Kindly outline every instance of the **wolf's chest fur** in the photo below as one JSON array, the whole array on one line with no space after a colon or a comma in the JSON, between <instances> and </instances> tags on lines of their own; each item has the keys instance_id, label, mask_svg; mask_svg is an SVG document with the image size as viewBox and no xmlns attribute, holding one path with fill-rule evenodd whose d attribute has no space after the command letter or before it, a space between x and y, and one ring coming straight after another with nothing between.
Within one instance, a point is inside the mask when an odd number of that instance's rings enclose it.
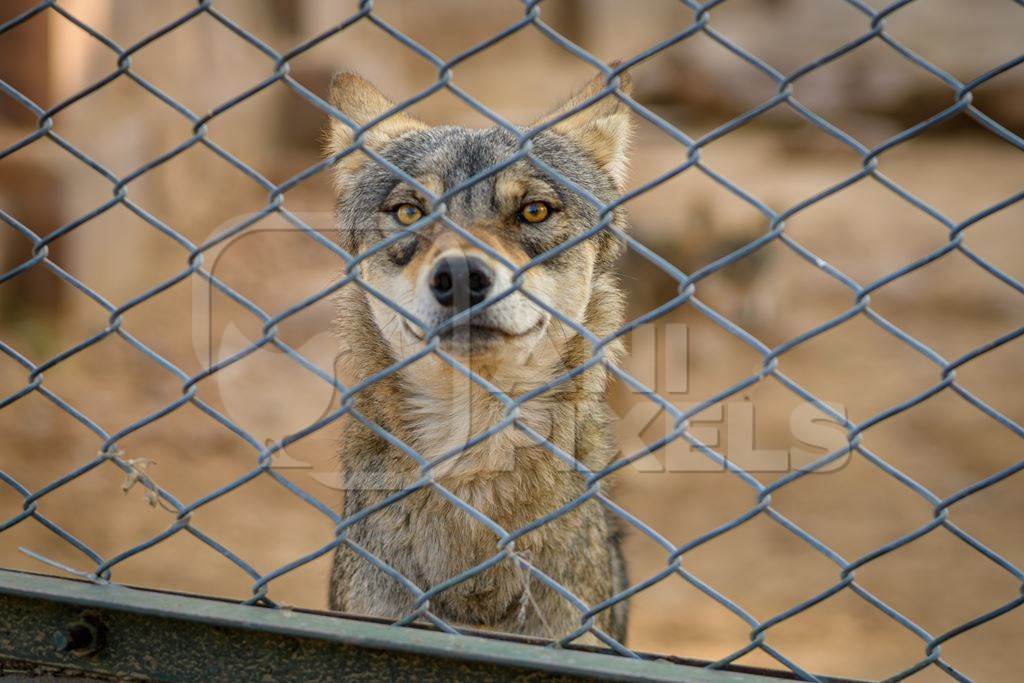
<instances>
[{"instance_id":1,"label":"wolf's chest fur","mask_svg":"<svg viewBox=\"0 0 1024 683\"><path fill-rule=\"evenodd\" d=\"M561 508L584 492L584 477L512 424L465 449L466 442L502 422L506 414L503 404L473 391L439 400L440 396L408 395L400 399L407 444L429 461L452 451L459 453L432 469L435 482L510 534ZM425 588L439 585L493 559L502 552L498 532L431 487L424 487L377 512L352 529L348 536L416 584ZM541 619L536 607L523 608L524 600L545 594L546 589L509 558L472 575L431 600L432 610L460 622L539 634L537 623L528 628L522 621ZM603 516L595 513L598 504L586 503L582 510L574 510L517 538L509 549L561 582L569 583L572 566L563 560L575 545L603 543L608 533ZM393 447L383 452L352 453L347 466L358 467L361 456L379 467L381 490L351 490L346 493L345 512L351 515L420 480L423 474L410 456ZM595 455L576 453L576 420L568 418L563 400L539 397L520 407L519 419L568 455ZM365 609L364 595L349 595L348 609ZM566 606L560 605L543 618L551 618ZM400 596L399 605L413 602L408 596Z\"/></svg>"},{"instance_id":2,"label":"wolf's chest fur","mask_svg":"<svg viewBox=\"0 0 1024 683\"><path fill-rule=\"evenodd\" d=\"M404 415L411 445L426 461L435 465L428 470L435 481L467 505L510 533L559 508L582 490L582 476L572 472L565 462L536 442L527 429L549 442L549 446L571 455L575 449L574 420L568 419L572 409L555 396L538 396L517 407L515 424L509 419L507 405L457 373L448 373L442 385L435 385L425 392L422 383L404 397ZM438 546L425 554L423 560L432 581L450 579L450 572L465 570L468 565L485 561L497 552L497 533L444 496L425 496L421 505L412 508L423 517L424 528L436 533ZM542 528L518 540L515 547L523 552L545 544L556 527ZM438 562L438 555L448 558L448 562Z\"/></svg>"},{"instance_id":3,"label":"wolf's chest fur","mask_svg":"<svg viewBox=\"0 0 1024 683\"><path fill-rule=\"evenodd\" d=\"M536 480L551 476L559 469L565 469L554 454L546 453L525 429L531 430L545 439L557 438L553 431L560 412L557 399L540 396L518 407L515 424L509 420L506 405L460 376L448 377L453 385L440 391L412 393L406 400L408 423L413 446L428 462L437 463L431 470L433 477L475 508L488 516L503 514L515 493L505 488L523 483L518 478L527 474ZM516 469L521 471L527 460L532 469L530 473L521 472L515 477ZM561 436L558 447L571 447Z\"/></svg>"}]
</instances>

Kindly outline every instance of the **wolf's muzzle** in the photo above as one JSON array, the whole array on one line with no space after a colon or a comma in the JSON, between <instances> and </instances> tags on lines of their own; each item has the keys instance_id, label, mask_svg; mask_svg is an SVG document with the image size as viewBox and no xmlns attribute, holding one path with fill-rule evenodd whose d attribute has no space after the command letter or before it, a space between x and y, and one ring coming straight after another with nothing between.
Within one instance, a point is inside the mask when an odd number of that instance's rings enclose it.
<instances>
[{"instance_id":1,"label":"wolf's muzzle","mask_svg":"<svg viewBox=\"0 0 1024 683\"><path fill-rule=\"evenodd\" d=\"M436 301L443 306L453 308L458 312L483 301L491 291L494 279L494 271L483 261L475 256L450 255L442 258L436 263L429 279L430 289Z\"/></svg>"}]
</instances>

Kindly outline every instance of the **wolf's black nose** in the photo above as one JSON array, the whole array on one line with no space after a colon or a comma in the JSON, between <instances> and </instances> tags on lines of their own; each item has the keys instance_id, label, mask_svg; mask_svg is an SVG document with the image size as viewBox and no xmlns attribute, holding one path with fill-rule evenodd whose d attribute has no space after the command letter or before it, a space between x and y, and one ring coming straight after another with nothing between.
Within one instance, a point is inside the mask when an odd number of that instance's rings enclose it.
<instances>
[{"instance_id":1,"label":"wolf's black nose","mask_svg":"<svg viewBox=\"0 0 1024 683\"><path fill-rule=\"evenodd\" d=\"M463 310L484 300L490 291L493 281L493 272L489 266L477 257L447 256L436 263L430 278L430 287L435 298L441 305L454 307L459 310Z\"/></svg>"}]
</instances>

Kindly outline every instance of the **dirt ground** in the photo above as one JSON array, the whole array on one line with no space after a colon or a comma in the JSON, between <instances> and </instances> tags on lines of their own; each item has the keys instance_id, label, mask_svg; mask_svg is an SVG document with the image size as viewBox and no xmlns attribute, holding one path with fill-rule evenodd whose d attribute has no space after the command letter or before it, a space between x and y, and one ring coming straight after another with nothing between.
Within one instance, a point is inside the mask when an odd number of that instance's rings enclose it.
<instances>
[{"instance_id":1,"label":"dirt ground","mask_svg":"<svg viewBox=\"0 0 1024 683\"><path fill-rule=\"evenodd\" d=\"M1021 439L949 389L864 431L862 445L941 500L1022 460ZM934 386L943 379L937 364L862 314L781 354L777 370L858 424ZM935 636L1019 597L1020 581L942 527L855 570L856 584ZM850 562L931 522L935 505L857 452L828 468L793 481L772 493L772 508ZM871 293L871 309L949 361L1022 326L1024 298L956 250ZM947 245L949 229L868 177L786 221L786 235L862 286ZM681 567L760 621L771 619L841 581L836 563L764 514L684 554ZM772 348L852 309L855 294L777 240L698 283L697 298ZM845 441L842 431L769 376L692 418L691 432L768 485ZM912 140L883 155L879 171L956 223L1020 191L1024 177L1021 153L978 128L948 126ZM769 123L737 129L701 151L704 163L777 211L789 208L859 170L859 156L797 117L783 114ZM756 507L755 489L679 441L623 470L611 498L677 548ZM848 588L767 630L767 642L807 671L877 680L924 658L924 642ZM691 407L761 371L762 355L686 303L632 334L626 369L679 409ZM765 217L693 168L629 203L632 235L690 274L765 232ZM264 574L318 550L334 537L330 519L264 474L195 511L189 523ZM120 450L181 502L194 501L254 470L255 449L191 404L118 439ZM44 385L113 435L181 397L180 379L115 335L46 371ZM295 433L337 406L331 388L278 352L265 349L197 384L196 395L262 442ZM188 375L260 338L262 326L239 305L189 277L124 314L124 328ZM60 265L118 306L187 268L187 252L120 205L63 238ZM340 268L339 258L273 217L204 257L210 270L267 312L278 312L328 286ZM209 151L198 146L132 184L144 207L196 243L266 204L266 194ZM175 519L108 462L43 496L38 511L108 559L165 531ZM716 661L748 644L751 630L741 619L679 576L671 576L631 599L629 646L641 650ZM103 440L36 391L0 409L0 468L33 492L95 458ZM186 531L116 564L112 578L122 583L237 598L250 597L253 578ZM96 303L44 271L39 285L61 292L60 308L13 313L0 324L0 340L38 363L103 330L108 317ZM68 136L124 171L188 135L187 125L155 107L136 122L116 117L68 118ZM1024 475L1014 476L953 504L951 522L1017 567L1024 567ZM978 681L1014 681L1023 667L1024 610L1017 609L941 645L944 660ZM1021 388L1024 338L1018 338L956 369L956 382L1016 423L1024 422ZM277 182L317 161L316 147L290 148L287 139L266 146L242 124L269 120L259 102L241 105L234 123L214 121L210 134ZM291 445L275 462L275 471L334 509L337 425L330 425ZM966 247L1019 281L1024 278L1023 202L983 219L963 233ZM91 562L31 518L0 533L0 567L61 573L25 551L89 572ZM280 337L329 373L337 354L331 302L323 299L280 324ZM620 382L611 391L624 455L663 436L667 423L651 400ZM620 263L632 320L676 296L676 282L632 251ZM269 596L281 604L325 608L328 555L281 575L269 585ZM640 124L630 187L637 187L685 161L686 150L646 123ZM110 195L109 184L67 160L51 162L65 174L62 212L78 216ZM287 193L287 207L330 237L332 198L326 180L319 176ZM668 553L641 530L629 528L624 548L633 584L664 569ZM665 107L658 111L697 137L724 121ZM0 397L26 386L24 368L0 354ZM61 160L66 155L44 140L0 163ZM892 134L894 123L864 119L854 132L868 145ZM23 497L0 484L0 521L19 514ZM739 663L779 667L768 655L754 651ZM190 94L214 103L226 95L203 87ZM913 677L915 681L948 680L933 667ZM117 130L117 143L97 144Z\"/></svg>"}]
</instances>

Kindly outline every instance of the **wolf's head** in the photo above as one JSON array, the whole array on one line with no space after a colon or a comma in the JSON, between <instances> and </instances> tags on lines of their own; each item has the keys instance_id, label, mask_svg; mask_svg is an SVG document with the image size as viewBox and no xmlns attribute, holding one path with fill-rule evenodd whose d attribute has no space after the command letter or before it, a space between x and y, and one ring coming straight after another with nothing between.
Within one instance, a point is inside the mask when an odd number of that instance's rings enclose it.
<instances>
[{"instance_id":1,"label":"wolf's head","mask_svg":"<svg viewBox=\"0 0 1024 683\"><path fill-rule=\"evenodd\" d=\"M630 131L629 108L610 94L580 112L563 119L532 139L532 153L542 164L522 159L476 182L466 183L513 156L520 149L514 134L499 128L432 127L401 112L385 119L363 133L364 145L409 175L436 197L463 187L445 200L445 216L479 241L476 245L439 220L423 221L434 209L429 196L358 151L340 159L334 170L342 246L353 255L372 250L384 240L421 223L415 231L362 260L362 279L382 296L419 319L420 327L373 294L366 296L375 326L398 359L416 351L432 333L437 333L441 348L457 357L497 364L521 364L544 345L564 359L567 344L579 335L544 306L601 336L610 333L620 323L621 305L611 268L621 245L605 230L564 250L548 253L599 224L599 208L546 174L539 166L548 165L604 203L612 202L622 191ZM360 127L378 119L395 106L371 84L354 74L341 74L332 83L331 103ZM348 148L354 140L352 128L335 119L328 132L327 152L332 155ZM544 120L553 121L598 93L604 85L603 78L588 85ZM522 273L522 288L546 305L539 305L515 289L514 272L536 259L536 263ZM471 307L475 309L457 324L446 321Z\"/></svg>"}]
</instances>

